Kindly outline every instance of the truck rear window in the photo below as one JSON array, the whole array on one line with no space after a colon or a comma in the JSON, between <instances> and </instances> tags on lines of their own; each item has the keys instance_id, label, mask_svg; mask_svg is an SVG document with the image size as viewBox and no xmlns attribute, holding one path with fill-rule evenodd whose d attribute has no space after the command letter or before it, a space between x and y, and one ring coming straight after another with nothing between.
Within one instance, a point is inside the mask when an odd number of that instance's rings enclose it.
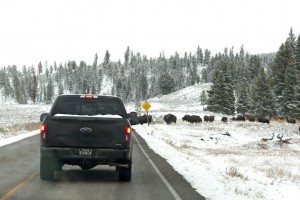
<instances>
[{"instance_id":1,"label":"truck rear window","mask_svg":"<svg viewBox=\"0 0 300 200\"><path fill-rule=\"evenodd\" d=\"M118 101L113 99L103 99L99 98L95 99L91 99L71 98L63 98L58 101L58 102L55 107L53 115L59 114L76 115L90 115L88 116L97 115L118 115L124 117L123 115L124 115L123 111Z\"/></svg>"}]
</instances>

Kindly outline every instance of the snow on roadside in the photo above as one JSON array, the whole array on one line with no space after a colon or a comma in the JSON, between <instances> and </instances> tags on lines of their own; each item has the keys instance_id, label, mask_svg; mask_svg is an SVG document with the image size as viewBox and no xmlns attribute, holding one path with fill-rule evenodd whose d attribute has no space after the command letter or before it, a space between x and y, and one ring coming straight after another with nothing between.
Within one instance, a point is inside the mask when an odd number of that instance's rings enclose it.
<instances>
[{"instance_id":1,"label":"snow on roadside","mask_svg":"<svg viewBox=\"0 0 300 200\"><path fill-rule=\"evenodd\" d=\"M270 135L263 133L267 127L273 130L282 125L277 124L266 126L256 122L251 124L247 122L235 122L224 124L220 122L208 123L193 125L181 122L176 124L168 125L165 124L139 125L133 127L146 141L150 148L167 160L197 191L209 199L297 199L300 194L300 177L299 173L300 169L300 160L299 151L300 137L294 133L289 134L299 143L282 146L276 145L276 140L265 143L261 142L261 137L269 137ZM255 133L250 130L253 126L259 127ZM228 131L232 136L221 135ZM291 124L287 124L286 128L293 128ZM281 190L284 186L287 190ZM243 123L247 124L245 126L241 125Z\"/></svg>"},{"instance_id":2,"label":"snow on roadside","mask_svg":"<svg viewBox=\"0 0 300 200\"><path fill-rule=\"evenodd\" d=\"M0 139L0 147L16 142L29 137L39 134L39 130L35 130L35 131L23 133L20 133L19 135L8 137L9 138Z\"/></svg>"}]
</instances>

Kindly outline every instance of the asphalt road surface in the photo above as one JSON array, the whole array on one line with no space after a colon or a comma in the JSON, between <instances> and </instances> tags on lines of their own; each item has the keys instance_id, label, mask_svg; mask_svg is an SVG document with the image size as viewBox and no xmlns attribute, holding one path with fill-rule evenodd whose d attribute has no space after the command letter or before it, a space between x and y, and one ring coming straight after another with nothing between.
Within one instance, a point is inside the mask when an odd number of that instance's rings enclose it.
<instances>
[{"instance_id":1,"label":"asphalt road surface","mask_svg":"<svg viewBox=\"0 0 300 200\"><path fill-rule=\"evenodd\" d=\"M39 136L34 136L0 148L0 200L8 199L15 200L45 200L49 199L65 200L63 199L78 200L96 199L103 200L171 200L175 199L198 200L205 199L194 190L188 182L180 175L162 158L152 151L141 137L135 134L133 154L133 174L131 182L118 182L118 172L115 171L115 167L103 166L98 166L90 170L85 171L77 166L64 165L62 172L55 172L55 181L41 181L39 175Z\"/></svg>"}]
</instances>

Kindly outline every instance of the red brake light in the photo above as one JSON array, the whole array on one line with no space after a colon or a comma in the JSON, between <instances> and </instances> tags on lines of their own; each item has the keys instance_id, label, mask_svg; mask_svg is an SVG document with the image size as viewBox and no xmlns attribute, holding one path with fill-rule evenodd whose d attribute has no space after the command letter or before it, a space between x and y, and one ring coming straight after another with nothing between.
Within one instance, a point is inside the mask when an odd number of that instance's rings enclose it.
<instances>
[{"instance_id":1,"label":"red brake light","mask_svg":"<svg viewBox=\"0 0 300 200\"><path fill-rule=\"evenodd\" d=\"M89 99L98 98L98 96L96 95L92 95L88 94L90 95L81 95L80 98L84 98Z\"/></svg>"},{"instance_id":2,"label":"red brake light","mask_svg":"<svg viewBox=\"0 0 300 200\"><path fill-rule=\"evenodd\" d=\"M125 127L124 134L125 132L125 142L129 142L130 141L130 137L132 132L132 128L130 127Z\"/></svg>"},{"instance_id":3,"label":"red brake light","mask_svg":"<svg viewBox=\"0 0 300 200\"><path fill-rule=\"evenodd\" d=\"M85 98L88 99L92 99L94 97L91 95L85 95Z\"/></svg>"},{"instance_id":4,"label":"red brake light","mask_svg":"<svg viewBox=\"0 0 300 200\"><path fill-rule=\"evenodd\" d=\"M46 140L47 127L46 124L43 124L40 126L41 140Z\"/></svg>"},{"instance_id":5,"label":"red brake light","mask_svg":"<svg viewBox=\"0 0 300 200\"><path fill-rule=\"evenodd\" d=\"M131 128L130 127L126 127L125 133L126 135L130 135L131 133Z\"/></svg>"}]
</instances>

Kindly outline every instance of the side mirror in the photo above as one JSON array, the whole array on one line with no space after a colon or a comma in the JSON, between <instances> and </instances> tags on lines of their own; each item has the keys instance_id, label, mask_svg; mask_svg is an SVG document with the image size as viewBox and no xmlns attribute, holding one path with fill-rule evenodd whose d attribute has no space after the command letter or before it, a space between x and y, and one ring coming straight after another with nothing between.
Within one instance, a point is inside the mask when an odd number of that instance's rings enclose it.
<instances>
[{"instance_id":1,"label":"side mirror","mask_svg":"<svg viewBox=\"0 0 300 200\"><path fill-rule=\"evenodd\" d=\"M41 114L40 118L40 122L44 122L42 121L46 118L45 117L49 116L49 113L45 113Z\"/></svg>"}]
</instances>

